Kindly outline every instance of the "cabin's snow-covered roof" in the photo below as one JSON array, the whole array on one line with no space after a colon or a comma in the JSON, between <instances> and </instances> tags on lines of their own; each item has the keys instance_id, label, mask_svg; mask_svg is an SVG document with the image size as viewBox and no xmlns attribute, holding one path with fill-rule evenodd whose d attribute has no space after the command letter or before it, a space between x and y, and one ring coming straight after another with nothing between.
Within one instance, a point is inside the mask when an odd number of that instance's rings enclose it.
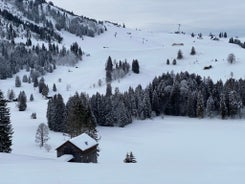
<instances>
[{"instance_id":1,"label":"cabin's snow-covered roof","mask_svg":"<svg viewBox=\"0 0 245 184\"><path fill-rule=\"evenodd\" d=\"M85 133L82 134L76 137L69 140L69 142L70 142L77 147L83 151L84 151L98 144L97 143L95 140Z\"/></svg>"}]
</instances>

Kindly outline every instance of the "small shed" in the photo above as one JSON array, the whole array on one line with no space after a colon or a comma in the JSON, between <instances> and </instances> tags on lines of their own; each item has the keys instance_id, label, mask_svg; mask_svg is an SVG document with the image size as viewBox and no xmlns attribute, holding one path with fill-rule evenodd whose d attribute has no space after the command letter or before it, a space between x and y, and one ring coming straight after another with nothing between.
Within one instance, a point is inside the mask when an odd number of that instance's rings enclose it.
<instances>
[{"instance_id":1,"label":"small shed","mask_svg":"<svg viewBox=\"0 0 245 184\"><path fill-rule=\"evenodd\" d=\"M71 159L66 161L72 162L89 163L97 163L97 148L98 144L95 140L85 133L84 133L80 135L67 141L57 148L56 149L57 153L57 157L60 157L64 155L72 155Z\"/></svg>"}]
</instances>

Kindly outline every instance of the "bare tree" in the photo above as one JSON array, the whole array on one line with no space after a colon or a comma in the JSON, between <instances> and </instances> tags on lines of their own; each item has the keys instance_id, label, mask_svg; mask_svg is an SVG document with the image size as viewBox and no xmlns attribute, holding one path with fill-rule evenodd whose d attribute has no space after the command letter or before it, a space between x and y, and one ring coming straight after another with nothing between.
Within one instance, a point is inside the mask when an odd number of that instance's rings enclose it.
<instances>
[{"instance_id":1,"label":"bare tree","mask_svg":"<svg viewBox=\"0 0 245 184\"><path fill-rule=\"evenodd\" d=\"M232 64L233 63L236 61L236 58L234 54L232 53L228 55L227 59L228 63Z\"/></svg>"},{"instance_id":2,"label":"bare tree","mask_svg":"<svg viewBox=\"0 0 245 184\"><path fill-rule=\"evenodd\" d=\"M48 134L49 136L49 130L47 125L43 123L41 123L38 127L35 138L36 138L35 141L35 142L39 144L40 147L43 147L48 140L49 138Z\"/></svg>"}]
</instances>

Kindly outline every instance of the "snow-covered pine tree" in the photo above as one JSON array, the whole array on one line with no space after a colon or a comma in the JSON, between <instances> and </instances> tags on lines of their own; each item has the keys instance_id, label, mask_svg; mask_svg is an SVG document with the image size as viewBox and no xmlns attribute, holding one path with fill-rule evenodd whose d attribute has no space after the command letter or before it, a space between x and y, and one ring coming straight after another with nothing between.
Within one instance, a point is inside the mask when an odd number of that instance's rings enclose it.
<instances>
[{"instance_id":1,"label":"snow-covered pine tree","mask_svg":"<svg viewBox=\"0 0 245 184\"><path fill-rule=\"evenodd\" d=\"M183 59L183 54L181 50L178 50L177 57L178 61L179 60Z\"/></svg>"},{"instance_id":2,"label":"snow-covered pine tree","mask_svg":"<svg viewBox=\"0 0 245 184\"><path fill-rule=\"evenodd\" d=\"M12 139L13 131L12 126L10 120L10 114L9 110L7 106L6 100L4 99L2 91L0 89L0 152L10 153L13 150L11 149L12 143Z\"/></svg>"},{"instance_id":3,"label":"snow-covered pine tree","mask_svg":"<svg viewBox=\"0 0 245 184\"><path fill-rule=\"evenodd\" d=\"M197 92L195 91L191 92L193 91L189 91L189 93L187 101L187 113L189 117L196 117L196 113L197 101Z\"/></svg>"},{"instance_id":4,"label":"snow-covered pine tree","mask_svg":"<svg viewBox=\"0 0 245 184\"><path fill-rule=\"evenodd\" d=\"M123 127L128 124L132 122L131 115L129 111L126 107L124 101L122 93L121 95L118 88L117 89L116 87L114 96L112 98L112 107L113 111L112 111L114 119L114 126Z\"/></svg>"},{"instance_id":5,"label":"snow-covered pine tree","mask_svg":"<svg viewBox=\"0 0 245 184\"><path fill-rule=\"evenodd\" d=\"M132 152L130 152L129 158L130 156L131 163L136 163L136 159Z\"/></svg>"},{"instance_id":6,"label":"snow-covered pine tree","mask_svg":"<svg viewBox=\"0 0 245 184\"><path fill-rule=\"evenodd\" d=\"M151 118L152 113L152 109L151 104L149 93L149 89L147 89L149 88L145 89L144 93L143 102L143 113L141 119L146 119Z\"/></svg>"},{"instance_id":7,"label":"snow-covered pine tree","mask_svg":"<svg viewBox=\"0 0 245 184\"><path fill-rule=\"evenodd\" d=\"M200 118L203 118L204 116L204 108L205 110L203 96L201 91L199 91L197 97L197 101L196 112L196 116Z\"/></svg>"},{"instance_id":8,"label":"snow-covered pine tree","mask_svg":"<svg viewBox=\"0 0 245 184\"><path fill-rule=\"evenodd\" d=\"M110 83L107 83L106 92L106 96L109 97L112 95L112 88Z\"/></svg>"},{"instance_id":9,"label":"snow-covered pine tree","mask_svg":"<svg viewBox=\"0 0 245 184\"><path fill-rule=\"evenodd\" d=\"M220 99L220 114L222 119L225 119L228 115L228 111L227 107L226 102L225 94L222 93Z\"/></svg>"},{"instance_id":10,"label":"snow-covered pine tree","mask_svg":"<svg viewBox=\"0 0 245 184\"><path fill-rule=\"evenodd\" d=\"M139 64L137 59L135 60L133 60L132 65L132 71L137 74L141 73L140 72L139 69Z\"/></svg>"},{"instance_id":11,"label":"snow-covered pine tree","mask_svg":"<svg viewBox=\"0 0 245 184\"><path fill-rule=\"evenodd\" d=\"M21 87L21 81L19 76L16 76L15 81L15 87Z\"/></svg>"},{"instance_id":12,"label":"snow-covered pine tree","mask_svg":"<svg viewBox=\"0 0 245 184\"><path fill-rule=\"evenodd\" d=\"M34 97L32 93L30 96L30 100L31 102L34 101Z\"/></svg>"},{"instance_id":13,"label":"snow-covered pine tree","mask_svg":"<svg viewBox=\"0 0 245 184\"><path fill-rule=\"evenodd\" d=\"M48 125L50 129L51 130L57 132L65 132L66 130L64 119L65 119L65 104L64 104L62 96L59 94L58 94L53 97L53 98L49 100L48 104L47 115Z\"/></svg>"},{"instance_id":14,"label":"snow-covered pine tree","mask_svg":"<svg viewBox=\"0 0 245 184\"><path fill-rule=\"evenodd\" d=\"M241 118L241 114L242 102L240 96L237 92L233 90L234 91L230 91L228 95L228 100L229 112L228 112L231 117L233 117L237 115L239 115Z\"/></svg>"},{"instance_id":15,"label":"snow-covered pine tree","mask_svg":"<svg viewBox=\"0 0 245 184\"><path fill-rule=\"evenodd\" d=\"M206 113L208 117L212 118L213 117L215 112L214 113L215 109L215 103L212 95L210 96L209 97L207 101L206 108Z\"/></svg>"},{"instance_id":16,"label":"snow-covered pine tree","mask_svg":"<svg viewBox=\"0 0 245 184\"><path fill-rule=\"evenodd\" d=\"M136 103L137 113L137 118L139 118L139 119L143 118L143 114L144 106L143 101L144 97L144 93L141 85L138 85L135 90L135 94L134 92L135 96Z\"/></svg>"},{"instance_id":17,"label":"snow-covered pine tree","mask_svg":"<svg viewBox=\"0 0 245 184\"><path fill-rule=\"evenodd\" d=\"M157 93L155 89L153 92L152 101L152 111L154 111L157 117L158 116L160 115L160 102L159 104L160 101Z\"/></svg>"},{"instance_id":18,"label":"snow-covered pine tree","mask_svg":"<svg viewBox=\"0 0 245 184\"><path fill-rule=\"evenodd\" d=\"M8 94L8 98L11 102L15 97L15 94L13 90L13 89L9 90L8 91L7 96Z\"/></svg>"},{"instance_id":19,"label":"snow-covered pine tree","mask_svg":"<svg viewBox=\"0 0 245 184\"><path fill-rule=\"evenodd\" d=\"M132 87L129 87L128 94L128 101L130 105L129 105L131 112L132 119L133 118L137 118L137 108L136 99L134 91Z\"/></svg>"},{"instance_id":20,"label":"snow-covered pine tree","mask_svg":"<svg viewBox=\"0 0 245 184\"><path fill-rule=\"evenodd\" d=\"M196 51L194 45L191 49L190 55L196 55Z\"/></svg>"},{"instance_id":21,"label":"snow-covered pine tree","mask_svg":"<svg viewBox=\"0 0 245 184\"><path fill-rule=\"evenodd\" d=\"M25 92L23 91L21 91L18 97L18 105L19 111L25 111L27 107L27 103L25 102L27 102L27 98Z\"/></svg>"},{"instance_id":22,"label":"snow-covered pine tree","mask_svg":"<svg viewBox=\"0 0 245 184\"><path fill-rule=\"evenodd\" d=\"M53 85L53 89L52 87L53 92L56 92L57 90L56 84L54 83Z\"/></svg>"}]
</instances>

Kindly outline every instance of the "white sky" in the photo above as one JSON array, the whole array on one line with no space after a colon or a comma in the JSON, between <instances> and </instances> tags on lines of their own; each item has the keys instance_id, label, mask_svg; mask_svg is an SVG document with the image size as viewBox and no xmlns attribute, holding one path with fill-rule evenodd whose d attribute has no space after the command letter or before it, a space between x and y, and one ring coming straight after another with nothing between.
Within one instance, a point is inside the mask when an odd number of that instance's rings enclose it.
<instances>
[{"instance_id":1,"label":"white sky","mask_svg":"<svg viewBox=\"0 0 245 184\"><path fill-rule=\"evenodd\" d=\"M245 27L244 23L245 11L245 0L168 0L95 0L52 0L54 4L74 12L79 15L82 15L100 20L108 20L120 23L125 23L127 27L136 28L142 28L155 31L173 31L177 30L177 25L182 24L183 31L193 32L205 32L226 31L235 35L241 35L245 36Z\"/></svg>"}]
</instances>

